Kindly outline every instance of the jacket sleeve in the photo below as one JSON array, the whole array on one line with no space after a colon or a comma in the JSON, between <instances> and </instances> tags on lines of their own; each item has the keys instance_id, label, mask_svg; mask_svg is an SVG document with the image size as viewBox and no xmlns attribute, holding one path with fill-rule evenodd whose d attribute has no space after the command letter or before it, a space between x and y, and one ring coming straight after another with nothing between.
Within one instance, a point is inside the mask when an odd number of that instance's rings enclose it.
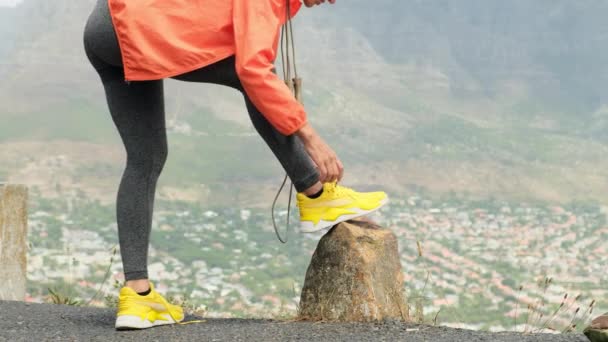
<instances>
[{"instance_id":1,"label":"jacket sleeve","mask_svg":"<svg viewBox=\"0 0 608 342\"><path fill-rule=\"evenodd\" d=\"M233 0L233 22L235 41L236 70L245 91L255 106L273 126L281 133L289 136L306 124L307 118L304 107L296 100L292 93L282 80L272 71L274 67L273 63L276 57L277 37L282 20L276 15L271 0Z\"/></svg>"}]
</instances>

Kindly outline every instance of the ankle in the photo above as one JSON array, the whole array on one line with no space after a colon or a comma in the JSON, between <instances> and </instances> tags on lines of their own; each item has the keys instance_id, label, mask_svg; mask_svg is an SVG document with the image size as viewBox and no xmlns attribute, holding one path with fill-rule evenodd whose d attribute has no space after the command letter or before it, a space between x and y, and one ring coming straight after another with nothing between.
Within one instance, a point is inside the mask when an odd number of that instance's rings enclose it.
<instances>
[{"instance_id":1,"label":"ankle","mask_svg":"<svg viewBox=\"0 0 608 342\"><path fill-rule=\"evenodd\" d=\"M148 279L139 279L135 280L130 280L125 282L125 286L130 288L137 292L138 293L142 293L146 292L150 290L150 285Z\"/></svg>"},{"instance_id":2,"label":"ankle","mask_svg":"<svg viewBox=\"0 0 608 342\"><path fill-rule=\"evenodd\" d=\"M323 185L321 182L317 182L312 186L303 191L303 194L309 197L323 191Z\"/></svg>"}]
</instances>

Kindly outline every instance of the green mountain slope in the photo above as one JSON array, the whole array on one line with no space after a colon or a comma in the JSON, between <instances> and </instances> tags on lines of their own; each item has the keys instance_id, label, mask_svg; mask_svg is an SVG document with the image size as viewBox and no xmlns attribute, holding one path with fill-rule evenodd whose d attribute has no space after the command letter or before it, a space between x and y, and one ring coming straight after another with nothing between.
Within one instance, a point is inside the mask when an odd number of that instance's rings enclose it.
<instances>
[{"instance_id":1,"label":"green mountain slope","mask_svg":"<svg viewBox=\"0 0 608 342\"><path fill-rule=\"evenodd\" d=\"M608 6L605 2L537 1L409 1L386 0L375 2L353 0L311 10L303 8L296 20L297 63L305 85L305 102L311 120L346 162L347 183L361 187L381 186L396 193L424 187L434 192L464 191L474 194L565 200L576 198L606 199L605 135L608 74L608 27L602 22ZM61 180L62 185L94 189L100 186L86 179L93 177L90 164L85 164L92 145L112 152L113 159L98 162L119 178L124 159L121 143L109 115L99 79L85 57L82 46L82 28L95 1L59 1L26 0L14 9L0 10L0 16L12 18L0 25L0 36L15 43L2 52L0 95L0 157L23 155L37 161L49 155L38 146L61 140L71 141L69 150L56 150L81 166L67 171L73 180ZM249 184L253 188L275 183L282 171L251 126L240 95L226 87L166 81L166 103L170 145L170 158L161 179L161 186L188 188L187 184ZM33 176L27 167L34 161L24 157L0 166L0 175L17 182L45 176ZM107 186L89 193L112 193L115 189Z\"/></svg>"}]
</instances>

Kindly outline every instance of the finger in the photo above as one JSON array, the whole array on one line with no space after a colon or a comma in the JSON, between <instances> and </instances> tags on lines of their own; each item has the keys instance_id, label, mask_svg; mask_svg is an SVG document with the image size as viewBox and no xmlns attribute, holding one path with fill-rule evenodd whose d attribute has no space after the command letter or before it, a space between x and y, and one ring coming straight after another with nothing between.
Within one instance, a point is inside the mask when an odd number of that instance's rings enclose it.
<instances>
[{"instance_id":1,"label":"finger","mask_svg":"<svg viewBox=\"0 0 608 342\"><path fill-rule=\"evenodd\" d=\"M323 163L319 163L318 169L319 173L319 181L322 183L326 182L327 172L327 168L325 164Z\"/></svg>"},{"instance_id":2,"label":"finger","mask_svg":"<svg viewBox=\"0 0 608 342\"><path fill-rule=\"evenodd\" d=\"M328 169L328 177L327 177L329 182L333 182L337 180L338 173L339 173L335 159L332 158L329 162Z\"/></svg>"},{"instance_id":3,"label":"finger","mask_svg":"<svg viewBox=\"0 0 608 342\"><path fill-rule=\"evenodd\" d=\"M335 168L333 164L333 162L328 162L327 168L328 168L327 172L326 181L329 182L334 182L335 178Z\"/></svg>"},{"instance_id":4,"label":"finger","mask_svg":"<svg viewBox=\"0 0 608 342\"><path fill-rule=\"evenodd\" d=\"M338 158L337 162L339 171L338 181L341 181L343 177L344 173L344 167L341 161Z\"/></svg>"},{"instance_id":5,"label":"finger","mask_svg":"<svg viewBox=\"0 0 608 342\"><path fill-rule=\"evenodd\" d=\"M326 178L327 180L327 182L334 182L336 178L336 173L335 162L331 158L328 162L328 170L327 172L328 174Z\"/></svg>"},{"instance_id":6,"label":"finger","mask_svg":"<svg viewBox=\"0 0 608 342\"><path fill-rule=\"evenodd\" d=\"M338 182L340 178L340 168L338 164L337 159L334 163L335 173L335 181Z\"/></svg>"},{"instance_id":7,"label":"finger","mask_svg":"<svg viewBox=\"0 0 608 342\"><path fill-rule=\"evenodd\" d=\"M341 171L341 163L337 156L337 155L334 154L333 164L335 172L335 180L337 183L340 179Z\"/></svg>"},{"instance_id":8,"label":"finger","mask_svg":"<svg viewBox=\"0 0 608 342\"><path fill-rule=\"evenodd\" d=\"M328 178L330 182L334 182L336 178L337 174L337 170L336 168L335 161L332 159L329 164L328 177Z\"/></svg>"}]
</instances>

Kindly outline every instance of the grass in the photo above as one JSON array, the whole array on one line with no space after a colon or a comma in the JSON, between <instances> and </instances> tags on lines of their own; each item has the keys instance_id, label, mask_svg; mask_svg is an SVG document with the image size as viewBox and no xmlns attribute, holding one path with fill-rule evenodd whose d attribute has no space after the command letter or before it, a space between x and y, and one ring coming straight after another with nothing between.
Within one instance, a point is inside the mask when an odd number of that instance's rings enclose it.
<instances>
[{"instance_id":1,"label":"grass","mask_svg":"<svg viewBox=\"0 0 608 342\"><path fill-rule=\"evenodd\" d=\"M573 300L568 301L569 294L565 293L559 305L556 303L548 303L546 299L547 291L554 281L549 277L543 277L536 284L541 293L532 304L527 304L527 312L524 333L538 333L547 330L564 333L572 332L577 330L582 331L582 327L590 322L596 302L593 298L587 305L581 302L582 294L575 296ZM569 319L568 323L562 326L558 326L556 320L562 317L566 317ZM518 309L522 291L524 287L520 286L518 289L517 308ZM517 326L517 313L514 319L514 326Z\"/></svg>"},{"instance_id":2,"label":"grass","mask_svg":"<svg viewBox=\"0 0 608 342\"><path fill-rule=\"evenodd\" d=\"M114 246L112 249L112 254L110 258L109 264L105 272L103 279L99 282L99 286L96 292L87 300L79 298L75 287L73 283L63 283L59 286L55 286L47 288L49 293L47 297L49 302L55 304L63 304L77 306L89 306L93 300L100 295L104 285L109 278L111 273L111 269L118 250L118 246ZM105 298L106 304L111 303L106 296ZM72 272L70 266L70 274ZM72 275L69 279L73 279ZM114 286L116 289L116 282Z\"/></svg>"},{"instance_id":3,"label":"grass","mask_svg":"<svg viewBox=\"0 0 608 342\"><path fill-rule=\"evenodd\" d=\"M113 264L118 248L117 245L113 247L112 251L112 255L110 259L110 261L102 281L101 281L97 290L93 296L86 302L86 305L88 305L100 294L105 283L108 280L111 273L111 268Z\"/></svg>"},{"instance_id":4,"label":"grass","mask_svg":"<svg viewBox=\"0 0 608 342\"><path fill-rule=\"evenodd\" d=\"M54 304L62 304L75 306L79 306L84 303L80 300L75 298L70 294L62 291L56 288L48 288L49 293L48 297L50 302Z\"/></svg>"},{"instance_id":5,"label":"grass","mask_svg":"<svg viewBox=\"0 0 608 342\"><path fill-rule=\"evenodd\" d=\"M425 319L423 305L423 300L429 300L429 298L423 295L429 282L431 274L429 270L425 259L423 259L423 268L426 274L424 286L420 292L421 294L416 296L412 295L408 296L408 306L410 306L409 310L411 313L411 305L413 305L409 302L413 300L414 310L414 320L418 323L424 323ZM416 241L417 250L419 259L423 257L423 250L421 241ZM437 312L433 321L435 325L436 323L439 312Z\"/></svg>"},{"instance_id":6,"label":"grass","mask_svg":"<svg viewBox=\"0 0 608 342\"><path fill-rule=\"evenodd\" d=\"M295 311L286 309L286 303L281 297L281 303L278 312L272 318L275 319L285 321L293 321L298 320L300 316L301 308L299 302L294 301L295 307ZM300 295L297 292L296 283L292 281L292 299Z\"/></svg>"}]
</instances>

